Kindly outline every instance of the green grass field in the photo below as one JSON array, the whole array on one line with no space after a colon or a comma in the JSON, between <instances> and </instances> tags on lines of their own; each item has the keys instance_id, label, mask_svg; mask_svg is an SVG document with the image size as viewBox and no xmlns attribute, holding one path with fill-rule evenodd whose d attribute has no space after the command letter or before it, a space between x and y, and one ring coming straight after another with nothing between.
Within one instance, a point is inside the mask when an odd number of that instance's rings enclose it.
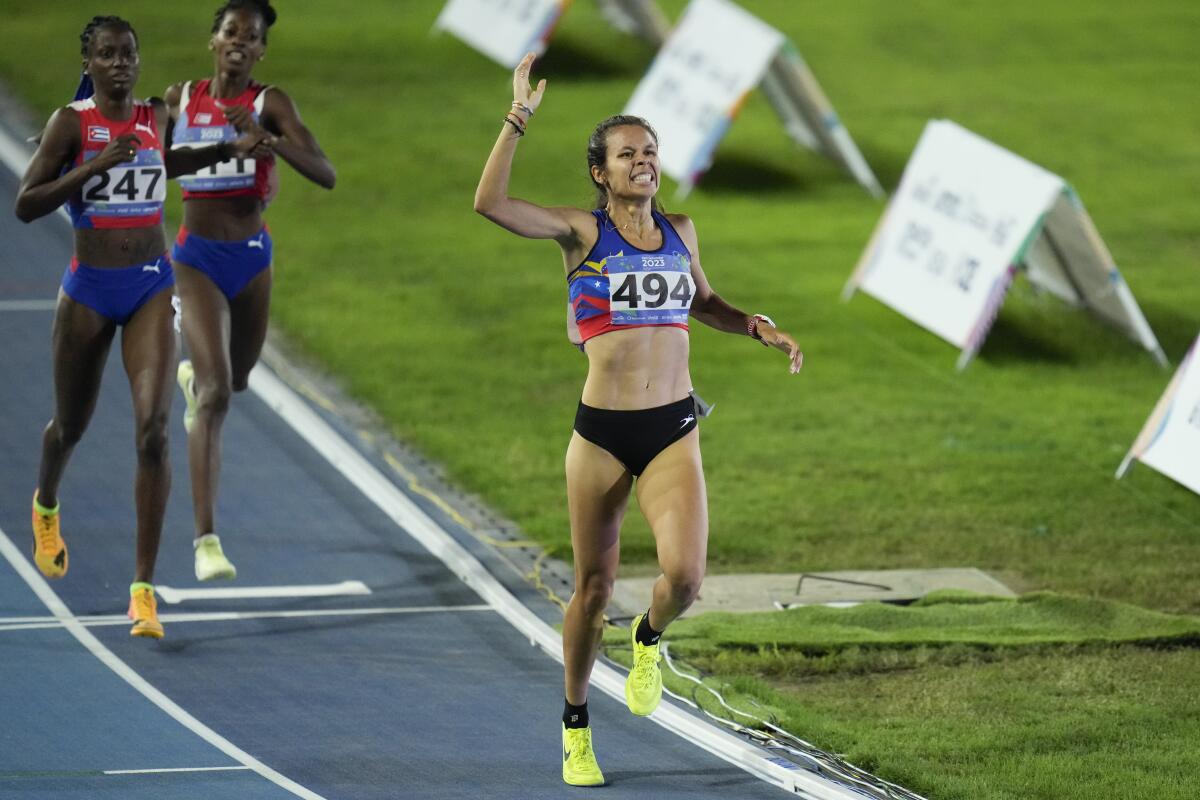
<instances>
[{"instance_id":1,"label":"green grass field","mask_svg":"<svg viewBox=\"0 0 1200 800\"><path fill-rule=\"evenodd\" d=\"M711 514L710 571L722 572L975 566L994 573L1020 591L1042 590L1178 613L1200 614L1200 497L1142 466L1118 483L1112 474L1170 377L1138 346L1018 281L977 361L955 373L956 350L863 294L844 305L838 296L884 207L826 161L792 145L762 95L754 94L721 146L714 168L685 202L663 201L696 220L709 280L735 306L768 313L803 342L807 360L801 376L788 376L784 359L748 340L694 327L692 368L697 390L719 408L703 431ZM473 188L511 97L509 73L448 36L429 34L441 3L365 1L348 8L324 3L284 4L258 77L287 89L339 170L338 189L326 194L284 169L282 194L268 215L277 247L274 323L467 490L480 494L558 557L570 558L561 462L587 364L563 338L564 281L556 246L516 238L471 213ZM893 189L927 119L947 117L1064 177L1077 189L1161 342L1176 364L1200 329L1200 63L1195 56L1200 7L1188 0L1132 4L1017 1L1003 4L747 1L742 4L791 37L886 188ZM1180 742L1196 741L1198 655L1193 639L1170 645L1056 642L990 659L958 645L898 640L884 659L861 658L861 644L835 641L824 672L777 661L767 640L757 648L695 648L697 663L735 685L756 685L805 738L850 755L888 778L936 798L1196 797L1200 759ZM608 27L589 0L574 2L536 73L550 80L546 98L518 151L512 193L543 204L589 204L583 146L596 120L620 110L653 56L651 48ZM209 9L143 0L106 5L9 0L0 75L42 117L69 98L77 79L79 29L98 10L131 18L142 38L142 95L209 72ZM625 575L653 570L653 540L633 513L622 536ZM684 2L663 0L673 18Z\"/></svg>"}]
</instances>

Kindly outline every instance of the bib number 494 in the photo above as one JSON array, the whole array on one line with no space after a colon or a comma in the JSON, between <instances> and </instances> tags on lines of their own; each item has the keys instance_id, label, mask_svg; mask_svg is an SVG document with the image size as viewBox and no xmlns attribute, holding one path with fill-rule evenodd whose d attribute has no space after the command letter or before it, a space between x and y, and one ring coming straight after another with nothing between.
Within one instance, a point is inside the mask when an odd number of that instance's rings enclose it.
<instances>
[{"instance_id":1,"label":"bib number 494","mask_svg":"<svg viewBox=\"0 0 1200 800\"><path fill-rule=\"evenodd\" d=\"M665 273L648 271L627 273L618 279L615 275L610 279L617 283L610 295L610 307L612 311L668 308L685 310L689 308L694 289L690 274L674 272Z\"/></svg>"}]
</instances>

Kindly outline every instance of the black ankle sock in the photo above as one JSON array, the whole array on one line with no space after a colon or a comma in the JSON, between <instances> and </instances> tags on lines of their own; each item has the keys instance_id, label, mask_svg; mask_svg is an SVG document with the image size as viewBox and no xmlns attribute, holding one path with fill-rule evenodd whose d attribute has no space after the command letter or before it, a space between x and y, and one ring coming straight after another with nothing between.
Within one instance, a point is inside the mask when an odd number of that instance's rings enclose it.
<instances>
[{"instance_id":1,"label":"black ankle sock","mask_svg":"<svg viewBox=\"0 0 1200 800\"><path fill-rule=\"evenodd\" d=\"M589 715L586 701L580 705L573 705L565 700L562 720L565 728L584 728L589 726Z\"/></svg>"},{"instance_id":2,"label":"black ankle sock","mask_svg":"<svg viewBox=\"0 0 1200 800\"><path fill-rule=\"evenodd\" d=\"M635 637L638 643L645 646L654 645L659 642L662 632L656 631L650 627L649 620L649 610L642 617L635 633Z\"/></svg>"}]
</instances>

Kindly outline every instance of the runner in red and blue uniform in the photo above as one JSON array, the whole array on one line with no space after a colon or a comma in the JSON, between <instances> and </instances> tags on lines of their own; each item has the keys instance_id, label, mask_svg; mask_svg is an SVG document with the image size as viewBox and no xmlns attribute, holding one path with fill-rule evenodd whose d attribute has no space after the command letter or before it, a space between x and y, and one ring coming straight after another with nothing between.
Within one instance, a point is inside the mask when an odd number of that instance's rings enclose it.
<instances>
[{"instance_id":1,"label":"runner in red and blue uniform","mask_svg":"<svg viewBox=\"0 0 1200 800\"><path fill-rule=\"evenodd\" d=\"M529 53L514 71L514 101L483 171L475 197L475 210L499 225L526 238L556 240L564 259L575 330L590 364L566 457L567 488L576 584L564 621L565 704L562 721L563 781L573 785L597 785L604 781L593 751L586 695L618 566L619 530L630 494L636 489L638 503L654 534L661 570L648 610L634 618L631 635L635 661L624 690L629 709L637 715L650 715L660 702L659 636L695 599L704 576L708 530L707 505L697 423L698 410L690 392L688 315L718 330L750 336L787 354L791 373L799 371L803 357L796 342L764 316L744 314L714 293L701 268L695 226L686 215L661 213L655 204L660 178L657 136L645 120L627 115L601 121L588 142L588 165L598 196L595 208L545 207L507 196L515 147L543 98L545 80L533 90L528 79L534 56Z\"/></svg>"},{"instance_id":2,"label":"runner in red and blue uniform","mask_svg":"<svg viewBox=\"0 0 1200 800\"><path fill-rule=\"evenodd\" d=\"M170 483L166 427L176 358L171 286L175 283L162 225L162 208L168 176L206 167L221 159L255 152L253 136L179 155L169 154L165 137L168 110L161 100L137 101L133 95L140 65L137 37L129 23L117 17L94 17L81 34L84 78L77 100L55 112L47 124L19 188L15 212L25 222L47 215L66 203L75 229L75 254L63 277L52 331L56 412L43 434L42 455L32 512L35 563L47 577L61 577L69 570L68 552L61 533L57 491L66 464L94 412L105 362L117 328L122 327L121 351L133 398L137 459L135 486L137 533L135 578L130 590L131 635L161 638L152 580Z\"/></svg>"},{"instance_id":3,"label":"runner in red and blue uniform","mask_svg":"<svg viewBox=\"0 0 1200 800\"><path fill-rule=\"evenodd\" d=\"M195 529L195 573L199 580L236 577L236 569L224 553L216 531L215 509L220 465L220 435L232 394L247 388L249 373L259 358L267 330L272 277L272 241L262 215L276 188L275 159L282 159L310 181L332 190L337 175L290 98L281 89L253 81L251 70L265 55L268 31L277 15L266 0L231 0L216 11L209 46L214 53L215 71L213 78L174 84L165 92L174 128L174 149L181 150L215 142L227 142L247 133L265 138L271 151L252 159L231 159L180 180L184 199L184 220L172 252L182 309L182 330L190 359L180 363L177 378L187 402L184 420L187 431Z\"/></svg>"}]
</instances>

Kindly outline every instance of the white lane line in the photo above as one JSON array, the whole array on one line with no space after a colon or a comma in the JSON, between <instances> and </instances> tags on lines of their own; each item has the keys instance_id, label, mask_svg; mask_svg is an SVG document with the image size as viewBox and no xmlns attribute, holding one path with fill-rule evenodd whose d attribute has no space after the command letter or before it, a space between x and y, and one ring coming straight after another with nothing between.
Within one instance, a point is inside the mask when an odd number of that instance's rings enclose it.
<instances>
[{"instance_id":1,"label":"white lane line","mask_svg":"<svg viewBox=\"0 0 1200 800\"><path fill-rule=\"evenodd\" d=\"M246 766L225 766L221 767L170 768L148 769L104 770L102 774L109 775L128 775L174 773L212 772L217 771L234 771L249 770L250 768Z\"/></svg>"},{"instance_id":2,"label":"white lane line","mask_svg":"<svg viewBox=\"0 0 1200 800\"><path fill-rule=\"evenodd\" d=\"M280 787L305 800L326 800L322 796L288 778L237 747L195 718L138 674L103 644L75 618L67 607L37 570L29 562L0 528L0 553L46 606L56 619L97 659L177 722L220 751Z\"/></svg>"},{"instance_id":3,"label":"white lane line","mask_svg":"<svg viewBox=\"0 0 1200 800\"><path fill-rule=\"evenodd\" d=\"M55 311L57 308L57 300L52 299L50 300L6 300L0 301L0 312L41 311Z\"/></svg>"},{"instance_id":4,"label":"white lane line","mask_svg":"<svg viewBox=\"0 0 1200 800\"><path fill-rule=\"evenodd\" d=\"M159 615L159 620L165 624L201 622L235 621L261 619L312 618L320 617L425 614L492 611L491 607L484 604L453 606L414 606L347 609L329 609L247 612L211 612L167 613ZM63 627L63 622L55 617L32 617L0 617L0 632L56 628ZM86 627L99 627L131 624L126 615L94 615L75 617L75 621Z\"/></svg>"},{"instance_id":5,"label":"white lane line","mask_svg":"<svg viewBox=\"0 0 1200 800\"><path fill-rule=\"evenodd\" d=\"M28 148L10 135L5 128L0 127L0 159L18 179L22 179L32 154ZM58 215L63 219L69 222L69 217L64 206L60 206L57 210Z\"/></svg>"},{"instance_id":6,"label":"white lane line","mask_svg":"<svg viewBox=\"0 0 1200 800\"><path fill-rule=\"evenodd\" d=\"M413 500L373 465L271 371L260 363L250 374L250 389L367 498L474 590L509 623L558 662L562 663L562 642L560 634L517 600L477 559L417 506ZM714 755L767 782L812 800L863 800L861 795L843 786L825 780L814 774L771 761L764 751L689 714L673 704L663 702L650 718L660 725ZM625 675L599 661L593 669L591 684L623 703Z\"/></svg>"},{"instance_id":7,"label":"white lane line","mask_svg":"<svg viewBox=\"0 0 1200 800\"><path fill-rule=\"evenodd\" d=\"M371 589L361 581L349 580L337 584L265 586L256 587L246 586L211 588L179 589L164 585L155 585L155 591L166 604L176 604L190 600L214 600L348 596L371 595Z\"/></svg>"}]
</instances>

